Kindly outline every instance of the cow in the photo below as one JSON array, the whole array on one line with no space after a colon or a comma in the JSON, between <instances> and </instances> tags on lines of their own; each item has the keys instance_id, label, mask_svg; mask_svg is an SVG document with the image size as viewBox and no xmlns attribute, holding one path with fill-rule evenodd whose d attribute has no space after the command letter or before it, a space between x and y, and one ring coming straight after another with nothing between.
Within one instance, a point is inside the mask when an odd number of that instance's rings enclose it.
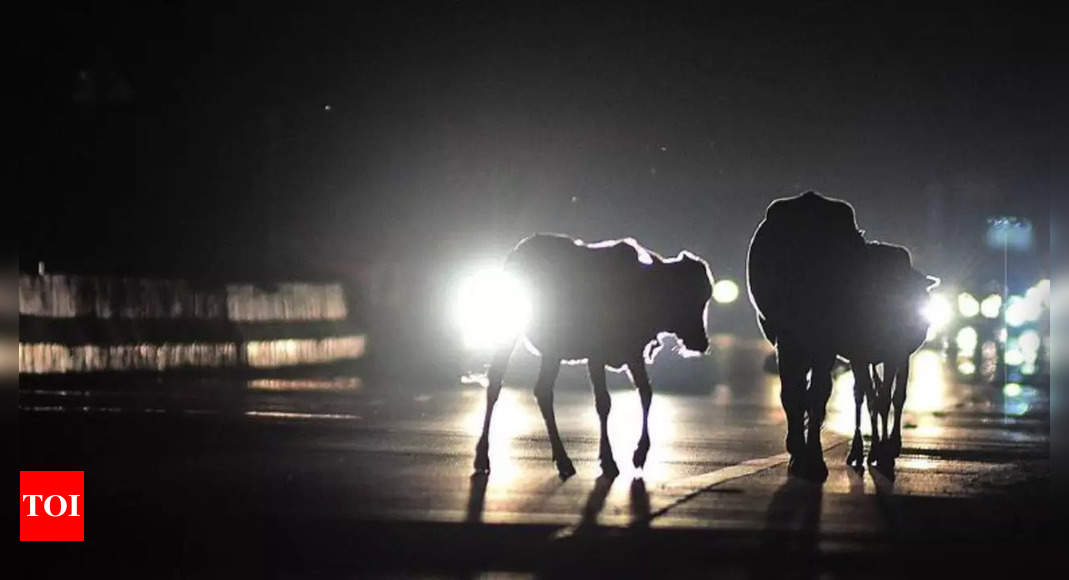
<instances>
[{"instance_id":1,"label":"cow","mask_svg":"<svg viewBox=\"0 0 1069 580\"><path fill-rule=\"evenodd\" d=\"M832 386L831 371L838 357L849 359L855 378L855 435L848 462L856 465L863 450L860 432L860 405L867 395L873 429L873 445L869 460L881 458L884 465L891 464L900 447L900 418L905 398L909 357L924 341L928 325L921 312L933 279L913 270L908 250L899 246L866 241L857 225L853 208L846 202L807 192L798 196L776 200L769 206L751 241L747 262L748 291L764 335L776 347L781 386L781 400L787 420L786 449L791 456L789 472L823 481L828 475L819 436ZM882 447L876 425L877 414L884 418L884 439L888 439L886 431L893 383L896 425L890 437L890 447ZM876 366L882 362L885 370L882 380L876 372Z\"/></svg>"},{"instance_id":2,"label":"cow","mask_svg":"<svg viewBox=\"0 0 1069 580\"><path fill-rule=\"evenodd\" d=\"M768 207L751 240L747 258L747 288L763 334L776 349L781 388L780 398L787 420L786 449L790 455L789 472L822 480L828 476L819 435L832 385L831 373L836 360L844 316L841 308L849 296L850 275L865 247L863 233L857 227L853 207L844 201L831 199L810 191L797 196L775 200Z\"/></svg>"},{"instance_id":3,"label":"cow","mask_svg":"<svg viewBox=\"0 0 1069 580\"><path fill-rule=\"evenodd\" d=\"M893 476L894 460L901 452L901 419L909 376L909 357L925 343L929 324L921 309L939 280L914 269L908 248L879 242L867 242L850 285L852 298L846 305L848 312L844 340L839 354L850 361L854 376L855 428L851 449L845 461L857 469L864 465L864 451L860 429L862 401L867 397L872 436L868 464L875 464L885 473ZM893 403L894 426L889 434L889 414ZM881 363L883 367L882 377L876 370ZM882 431L878 425L878 419L882 419Z\"/></svg>"},{"instance_id":4,"label":"cow","mask_svg":"<svg viewBox=\"0 0 1069 580\"><path fill-rule=\"evenodd\" d=\"M537 234L522 240L507 257L505 267L526 289L530 302L530 316L524 331L494 352L489 370L485 416L474 462L475 473L489 473L488 440L492 413L515 342L522 337L541 357L541 366L534 392L550 438L552 456L561 479L566 479L576 472L558 434L553 407L553 389L562 361L586 361L600 424L599 464L604 475L613 477L619 473L608 439L607 420L611 405L606 383L606 367L626 369L639 392L642 408L642 433L631 460L637 469L645 464L649 448L648 416L653 394L645 366L654 360L665 334L674 334L687 351L705 352L709 346L705 322L712 288L712 275L704 260L685 250L669 260L649 251L632 238L590 244L561 235Z\"/></svg>"}]
</instances>

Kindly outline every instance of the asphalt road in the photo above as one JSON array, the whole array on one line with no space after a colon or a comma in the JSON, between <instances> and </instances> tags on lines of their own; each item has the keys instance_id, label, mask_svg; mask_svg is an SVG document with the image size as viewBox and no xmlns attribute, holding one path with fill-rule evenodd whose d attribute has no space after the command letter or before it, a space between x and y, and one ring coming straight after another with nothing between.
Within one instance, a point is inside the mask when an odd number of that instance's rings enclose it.
<instances>
[{"instance_id":1,"label":"asphalt road","mask_svg":"<svg viewBox=\"0 0 1069 580\"><path fill-rule=\"evenodd\" d=\"M506 384L492 424L489 477L472 477L473 448L481 426L485 390L475 382L422 389L346 382L279 384L230 406L178 405L160 409L118 404L95 405L82 392L75 407L66 395L20 392L20 469L84 469L86 473L86 544L25 545L60 569L97 565L189 576L225 567L246 572L304 576L310 574L470 573L500 570L554 574L599 572L704 574L713 570L748 575L787 570L794 575L851 575L860 568L875 575L951 564L991 571L1043 552L1053 526L1047 509L1049 412L1047 391L1027 387L1009 397L1000 387L948 383L933 359L918 355L905 418L904 445L892 479L876 471L855 472L844 464L852 428L852 397L848 374L837 380L823 439L830 476L823 486L787 476L777 378L764 373L733 373L727 380L682 394L656 388L651 413L652 445L646 469L637 472L629 465L641 415L637 395L628 388L614 388L610 432L620 476L599 479L597 421L590 394L574 387L583 380L578 370L564 372L556 401L559 429L579 473L564 482L557 478L538 408L526 385ZM313 389L296 397L271 390L276 388Z\"/></svg>"}]
</instances>

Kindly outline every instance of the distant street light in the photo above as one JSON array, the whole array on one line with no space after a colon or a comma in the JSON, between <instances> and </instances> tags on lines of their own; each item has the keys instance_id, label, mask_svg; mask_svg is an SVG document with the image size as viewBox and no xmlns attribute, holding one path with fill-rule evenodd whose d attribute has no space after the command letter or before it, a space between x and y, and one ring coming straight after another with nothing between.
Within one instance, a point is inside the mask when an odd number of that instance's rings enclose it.
<instances>
[{"instance_id":1,"label":"distant street light","mask_svg":"<svg viewBox=\"0 0 1069 580\"><path fill-rule=\"evenodd\" d=\"M732 303L738 298L740 291L738 286L734 281L727 279L723 279L715 282L713 289L713 298L717 303L724 304L728 304Z\"/></svg>"}]
</instances>

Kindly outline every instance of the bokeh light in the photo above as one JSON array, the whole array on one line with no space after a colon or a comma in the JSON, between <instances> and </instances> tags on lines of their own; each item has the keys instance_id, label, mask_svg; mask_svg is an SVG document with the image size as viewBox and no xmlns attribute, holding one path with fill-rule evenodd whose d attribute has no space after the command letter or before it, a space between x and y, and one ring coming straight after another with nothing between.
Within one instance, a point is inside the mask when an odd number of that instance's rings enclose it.
<instances>
[{"instance_id":1,"label":"bokeh light","mask_svg":"<svg viewBox=\"0 0 1069 580\"><path fill-rule=\"evenodd\" d=\"M965 353L972 353L975 349L978 343L978 334L975 328L967 326L960 329L956 336L955 342L960 352Z\"/></svg>"},{"instance_id":2,"label":"bokeh light","mask_svg":"<svg viewBox=\"0 0 1069 580\"><path fill-rule=\"evenodd\" d=\"M1034 330L1025 330L1018 338L1018 346L1023 352L1030 353L1036 353L1041 345L1041 339L1039 334Z\"/></svg>"},{"instance_id":3,"label":"bokeh light","mask_svg":"<svg viewBox=\"0 0 1069 580\"><path fill-rule=\"evenodd\" d=\"M980 310L982 315L987 318L993 319L998 317L1002 307L1002 297L997 294L992 294L983 299L980 305Z\"/></svg>"},{"instance_id":4,"label":"bokeh light","mask_svg":"<svg viewBox=\"0 0 1069 580\"><path fill-rule=\"evenodd\" d=\"M1015 327L1021 326L1027 319L1028 314L1024 300L1019 296L1010 296L1005 311L1005 321L1008 326Z\"/></svg>"},{"instance_id":5,"label":"bokeh light","mask_svg":"<svg viewBox=\"0 0 1069 580\"><path fill-rule=\"evenodd\" d=\"M732 303L738 298L740 291L738 285L734 281L727 279L723 279L716 282L713 287L713 298L717 303L724 304L728 304Z\"/></svg>"},{"instance_id":6,"label":"bokeh light","mask_svg":"<svg viewBox=\"0 0 1069 580\"><path fill-rule=\"evenodd\" d=\"M974 296L966 292L964 292L958 295L958 310L961 316L968 318L976 316L980 311L980 304Z\"/></svg>"}]
</instances>

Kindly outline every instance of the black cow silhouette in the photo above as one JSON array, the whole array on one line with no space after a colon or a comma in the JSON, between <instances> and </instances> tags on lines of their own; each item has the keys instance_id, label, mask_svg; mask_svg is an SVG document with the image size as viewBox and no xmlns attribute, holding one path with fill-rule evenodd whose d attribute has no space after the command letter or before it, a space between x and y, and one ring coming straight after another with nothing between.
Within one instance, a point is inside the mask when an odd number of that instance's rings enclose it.
<instances>
[{"instance_id":1,"label":"black cow silhouette","mask_svg":"<svg viewBox=\"0 0 1069 580\"><path fill-rule=\"evenodd\" d=\"M898 395L904 400L909 356L923 341L927 326L920 316L929 279L912 269L906 249L886 244L867 244L857 226L853 208L847 203L809 192L794 197L778 199L769 206L751 241L747 266L748 289L765 337L776 346L781 384L781 400L787 419L786 447L791 456L790 473L822 480L828 475L820 439L826 404L832 389L831 371L838 354L850 360L855 373L856 420L860 423L860 396L869 396L871 410L878 410L885 417L890 394L882 398L871 388L873 367L881 361L889 371L880 383L880 392L889 390L889 380L899 383ZM900 441L899 426L901 404L896 404L895 439ZM860 444L860 432L855 432L855 441Z\"/></svg>"},{"instance_id":2,"label":"black cow silhouette","mask_svg":"<svg viewBox=\"0 0 1069 580\"><path fill-rule=\"evenodd\" d=\"M810 473L819 478L827 477L819 435L831 390L831 371L836 359L838 338L844 317L840 307L847 302L850 272L866 244L857 227L852 206L842 201L829 199L811 191L798 196L775 200L768 208L751 241L747 262L747 283L751 300L758 313L758 321L767 339L776 347L781 385L781 401L787 420L786 447L791 456L790 471L796 474ZM812 379L807 390L807 373ZM808 434L803 432L808 423Z\"/></svg>"},{"instance_id":3,"label":"black cow silhouette","mask_svg":"<svg viewBox=\"0 0 1069 580\"><path fill-rule=\"evenodd\" d=\"M649 448L648 417L652 393L645 365L657 355L661 334L675 334L687 350L705 352L709 346L704 319L711 294L712 276L705 262L689 252L680 252L675 258L665 259L629 239L587 244L565 236L540 234L522 240L507 258L506 269L516 275L526 287L531 301L531 317L523 335L541 355L541 370L534 390L552 444L552 456L562 479L576 473L560 439L553 410L553 387L562 361L587 361L601 428L599 459L603 474L614 477L619 471L613 457L607 433L607 420L611 405L604 367L627 368L640 396L643 414L642 433L632 460L636 467L644 466ZM495 352L488 375L487 403L482 435L477 446L474 467L477 472L489 472L488 439L491 418L515 340Z\"/></svg>"},{"instance_id":4,"label":"black cow silhouette","mask_svg":"<svg viewBox=\"0 0 1069 580\"><path fill-rule=\"evenodd\" d=\"M920 310L938 279L925 275L913 268L909 251L901 246L877 242L868 242L861 256L861 263L852 279L850 287L852 298L846 306L849 318L844 328L848 335L844 336L839 354L850 360L854 376L855 430L847 463L860 468L864 463L863 445L860 429L862 402L867 396L872 435L869 463L876 463L886 474L893 475L894 461L901 451L901 419L909 376L909 357L925 343L929 323ZM889 414L892 403L895 411L893 430L889 433ZM877 365L883 363L883 377L877 372ZM878 418L882 418L882 432L878 427Z\"/></svg>"}]
</instances>

